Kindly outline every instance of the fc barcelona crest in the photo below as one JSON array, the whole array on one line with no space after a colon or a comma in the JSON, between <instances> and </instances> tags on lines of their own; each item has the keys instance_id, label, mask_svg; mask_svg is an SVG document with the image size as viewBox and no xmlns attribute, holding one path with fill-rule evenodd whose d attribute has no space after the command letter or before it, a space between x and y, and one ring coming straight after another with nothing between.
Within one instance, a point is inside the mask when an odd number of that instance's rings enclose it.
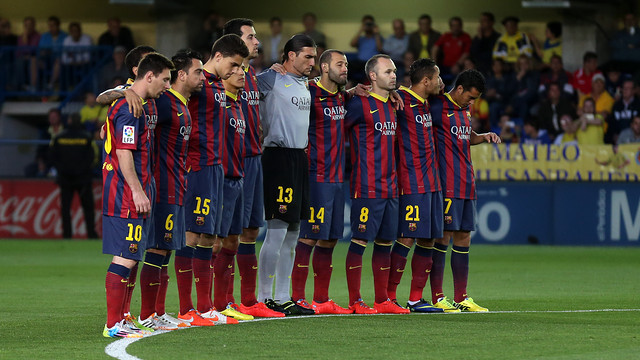
<instances>
[{"instance_id":1,"label":"fc barcelona crest","mask_svg":"<svg viewBox=\"0 0 640 360\"><path fill-rule=\"evenodd\" d=\"M130 244L129 249L129 251L133 254L137 253L138 251L138 244Z\"/></svg>"},{"instance_id":2,"label":"fc barcelona crest","mask_svg":"<svg viewBox=\"0 0 640 360\"><path fill-rule=\"evenodd\" d=\"M409 223L409 226L408 227L410 231L416 231L417 229L417 224L415 223Z\"/></svg>"},{"instance_id":3,"label":"fc barcelona crest","mask_svg":"<svg viewBox=\"0 0 640 360\"><path fill-rule=\"evenodd\" d=\"M315 233L319 233L320 230L320 226L316 224L317 225L312 225L312 232Z\"/></svg>"},{"instance_id":4,"label":"fc barcelona crest","mask_svg":"<svg viewBox=\"0 0 640 360\"><path fill-rule=\"evenodd\" d=\"M446 224L451 224L452 222L452 216L450 215L445 215L444 220Z\"/></svg>"},{"instance_id":5,"label":"fc barcelona crest","mask_svg":"<svg viewBox=\"0 0 640 360\"><path fill-rule=\"evenodd\" d=\"M204 217L205 216L197 216L196 219L196 224L200 226L204 225L205 222Z\"/></svg>"},{"instance_id":6,"label":"fc barcelona crest","mask_svg":"<svg viewBox=\"0 0 640 360\"><path fill-rule=\"evenodd\" d=\"M172 233L165 233L164 237L164 241L167 242L171 242L172 240Z\"/></svg>"},{"instance_id":7,"label":"fc barcelona crest","mask_svg":"<svg viewBox=\"0 0 640 360\"><path fill-rule=\"evenodd\" d=\"M282 204L280 205L279 206L279 212L283 214L287 212L287 206L286 204Z\"/></svg>"},{"instance_id":8,"label":"fc barcelona crest","mask_svg":"<svg viewBox=\"0 0 640 360\"><path fill-rule=\"evenodd\" d=\"M366 230L366 224L359 224L358 229L359 232L365 232Z\"/></svg>"}]
</instances>

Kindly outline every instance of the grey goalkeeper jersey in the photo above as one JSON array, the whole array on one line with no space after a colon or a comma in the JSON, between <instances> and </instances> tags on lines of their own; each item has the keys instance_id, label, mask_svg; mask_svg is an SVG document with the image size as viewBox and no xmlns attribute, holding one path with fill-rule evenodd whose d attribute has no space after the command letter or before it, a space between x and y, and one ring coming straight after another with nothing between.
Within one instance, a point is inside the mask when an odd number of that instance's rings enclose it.
<instances>
[{"instance_id":1,"label":"grey goalkeeper jersey","mask_svg":"<svg viewBox=\"0 0 640 360\"><path fill-rule=\"evenodd\" d=\"M308 77L299 77L289 73L282 75L273 70L269 69L257 75L258 89L260 93L260 113L263 130L265 147L278 147L302 149L306 148L308 143L308 134L311 100L308 88Z\"/></svg>"}]
</instances>

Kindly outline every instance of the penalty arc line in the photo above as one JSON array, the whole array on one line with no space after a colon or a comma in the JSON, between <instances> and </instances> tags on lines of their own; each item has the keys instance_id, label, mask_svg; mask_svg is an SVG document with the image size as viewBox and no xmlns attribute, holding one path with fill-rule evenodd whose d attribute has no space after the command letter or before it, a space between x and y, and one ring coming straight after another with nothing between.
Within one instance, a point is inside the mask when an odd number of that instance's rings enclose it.
<instances>
[{"instance_id":1,"label":"penalty arc line","mask_svg":"<svg viewBox=\"0 0 640 360\"><path fill-rule=\"evenodd\" d=\"M106 346L105 353L114 358L122 360L142 360L135 356L128 354L126 350L129 345L139 340L170 332L172 331L159 330L152 333L141 338L124 338L113 342ZM473 312L447 313L446 316L457 315L484 314L510 314L533 313L585 313L608 312L639 312L640 309L589 309L585 310L527 310L505 311ZM384 316L407 315L405 314L372 314L368 315L350 314L343 315L333 314L327 314L325 315L303 316L293 316L281 318L260 318L249 321L242 321L239 323L249 323L263 321L292 320L293 319L310 319L323 317L362 316ZM411 315L439 315L443 313L414 313ZM229 325L216 325L219 326L231 326ZM182 328L181 330L185 330L189 328Z\"/></svg>"}]
</instances>

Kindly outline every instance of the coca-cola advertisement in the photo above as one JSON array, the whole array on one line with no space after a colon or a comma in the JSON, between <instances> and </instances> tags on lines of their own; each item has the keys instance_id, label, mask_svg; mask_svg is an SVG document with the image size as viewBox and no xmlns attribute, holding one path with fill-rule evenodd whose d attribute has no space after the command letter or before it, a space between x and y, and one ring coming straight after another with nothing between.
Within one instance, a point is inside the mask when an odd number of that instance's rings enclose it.
<instances>
[{"instance_id":1,"label":"coca-cola advertisement","mask_svg":"<svg viewBox=\"0 0 640 360\"><path fill-rule=\"evenodd\" d=\"M60 190L57 184L52 180L31 180L22 179L18 180L0 180L0 238L31 238L35 239L44 238L62 238L62 222L60 208ZM73 200L71 210L73 238L86 238L85 222L79 198L76 194ZM96 232L101 235L101 182L97 181L93 183L93 193L94 199Z\"/></svg>"}]
</instances>

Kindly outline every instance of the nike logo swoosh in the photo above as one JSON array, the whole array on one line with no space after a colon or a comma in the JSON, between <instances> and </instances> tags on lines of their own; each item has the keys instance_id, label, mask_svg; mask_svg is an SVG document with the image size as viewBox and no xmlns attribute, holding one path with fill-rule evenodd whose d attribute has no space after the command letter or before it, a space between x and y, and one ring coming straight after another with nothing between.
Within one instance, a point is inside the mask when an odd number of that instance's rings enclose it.
<instances>
[{"instance_id":1,"label":"nike logo swoosh","mask_svg":"<svg viewBox=\"0 0 640 360\"><path fill-rule=\"evenodd\" d=\"M411 109L412 108L417 106L420 104L410 104Z\"/></svg>"},{"instance_id":2,"label":"nike logo swoosh","mask_svg":"<svg viewBox=\"0 0 640 360\"><path fill-rule=\"evenodd\" d=\"M371 115L372 114L378 111L380 109L377 109L372 111L370 110Z\"/></svg>"},{"instance_id":3,"label":"nike logo swoosh","mask_svg":"<svg viewBox=\"0 0 640 360\"><path fill-rule=\"evenodd\" d=\"M184 273L193 271L191 270L193 269L188 269L184 270L182 269L178 269L179 273Z\"/></svg>"},{"instance_id":4,"label":"nike logo swoosh","mask_svg":"<svg viewBox=\"0 0 640 360\"><path fill-rule=\"evenodd\" d=\"M257 270L259 268L256 266L252 266L253 271L254 270Z\"/></svg>"},{"instance_id":5,"label":"nike logo swoosh","mask_svg":"<svg viewBox=\"0 0 640 360\"><path fill-rule=\"evenodd\" d=\"M232 265L228 265L228 268L232 268L234 266Z\"/></svg>"},{"instance_id":6,"label":"nike logo swoosh","mask_svg":"<svg viewBox=\"0 0 640 360\"><path fill-rule=\"evenodd\" d=\"M310 266L308 265L297 264L297 267L302 268L307 268Z\"/></svg>"},{"instance_id":7,"label":"nike logo swoosh","mask_svg":"<svg viewBox=\"0 0 640 360\"><path fill-rule=\"evenodd\" d=\"M124 279L121 279L121 283L128 283L128 280Z\"/></svg>"},{"instance_id":8,"label":"nike logo swoosh","mask_svg":"<svg viewBox=\"0 0 640 360\"><path fill-rule=\"evenodd\" d=\"M226 109L231 108L231 105L225 107L228 108Z\"/></svg>"},{"instance_id":9,"label":"nike logo swoosh","mask_svg":"<svg viewBox=\"0 0 640 360\"><path fill-rule=\"evenodd\" d=\"M454 115L454 113L447 113L447 117L450 117Z\"/></svg>"},{"instance_id":10,"label":"nike logo swoosh","mask_svg":"<svg viewBox=\"0 0 640 360\"><path fill-rule=\"evenodd\" d=\"M274 275L269 275L268 277L270 278L274 278L276 276Z\"/></svg>"},{"instance_id":11,"label":"nike logo swoosh","mask_svg":"<svg viewBox=\"0 0 640 360\"><path fill-rule=\"evenodd\" d=\"M192 317L188 318L190 319L180 318L179 319L179 320L190 323L195 319Z\"/></svg>"},{"instance_id":12,"label":"nike logo swoosh","mask_svg":"<svg viewBox=\"0 0 640 360\"><path fill-rule=\"evenodd\" d=\"M177 113L177 115L178 117L183 115L185 113L181 112L179 113Z\"/></svg>"},{"instance_id":13,"label":"nike logo swoosh","mask_svg":"<svg viewBox=\"0 0 640 360\"><path fill-rule=\"evenodd\" d=\"M404 269L396 269L397 272L402 273L404 272Z\"/></svg>"},{"instance_id":14,"label":"nike logo swoosh","mask_svg":"<svg viewBox=\"0 0 640 360\"><path fill-rule=\"evenodd\" d=\"M213 268L215 267L210 265L210 269L215 269Z\"/></svg>"},{"instance_id":15,"label":"nike logo swoosh","mask_svg":"<svg viewBox=\"0 0 640 360\"><path fill-rule=\"evenodd\" d=\"M208 81L209 86L210 85L213 85L214 83L214 81Z\"/></svg>"},{"instance_id":16,"label":"nike logo swoosh","mask_svg":"<svg viewBox=\"0 0 640 360\"><path fill-rule=\"evenodd\" d=\"M157 286L161 285L161 283L149 283L149 286Z\"/></svg>"},{"instance_id":17,"label":"nike logo swoosh","mask_svg":"<svg viewBox=\"0 0 640 360\"><path fill-rule=\"evenodd\" d=\"M360 268L363 266L361 265L359 266L352 266L354 267L350 266L349 265L349 270L358 269L356 268Z\"/></svg>"},{"instance_id":18,"label":"nike logo swoosh","mask_svg":"<svg viewBox=\"0 0 640 360\"><path fill-rule=\"evenodd\" d=\"M429 273L432 271L428 269L424 272Z\"/></svg>"},{"instance_id":19,"label":"nike logo swoosh","mask_svg":"<svg viewBox=\"0 0 640 360\"><path fill-rule=\"evenodd\" d=\"M286 89L287 88L293 85L294 84L286 84L284 85Z\"/></svg>"},{"instance_id":20,"label":"nike logo swoosh","mask_svg":"<svg viewBox=\"0 0 640 360\"><path fill-rule=\"evenodd\" d=\"M383 271L390 270L390 267L380 267L380 270Z\"/></svg>"},{"instance_id":21,"label":"nike logo swoosh","mask_svg":"<svg viewBox=\"0 0 640 360\"><path fill-rule=\"evenodd\" d=\"M320 97L319 100L322 101L326 100L327 98L326 97L322 98L324 97Z\"/></svg>"}]
</instances>

